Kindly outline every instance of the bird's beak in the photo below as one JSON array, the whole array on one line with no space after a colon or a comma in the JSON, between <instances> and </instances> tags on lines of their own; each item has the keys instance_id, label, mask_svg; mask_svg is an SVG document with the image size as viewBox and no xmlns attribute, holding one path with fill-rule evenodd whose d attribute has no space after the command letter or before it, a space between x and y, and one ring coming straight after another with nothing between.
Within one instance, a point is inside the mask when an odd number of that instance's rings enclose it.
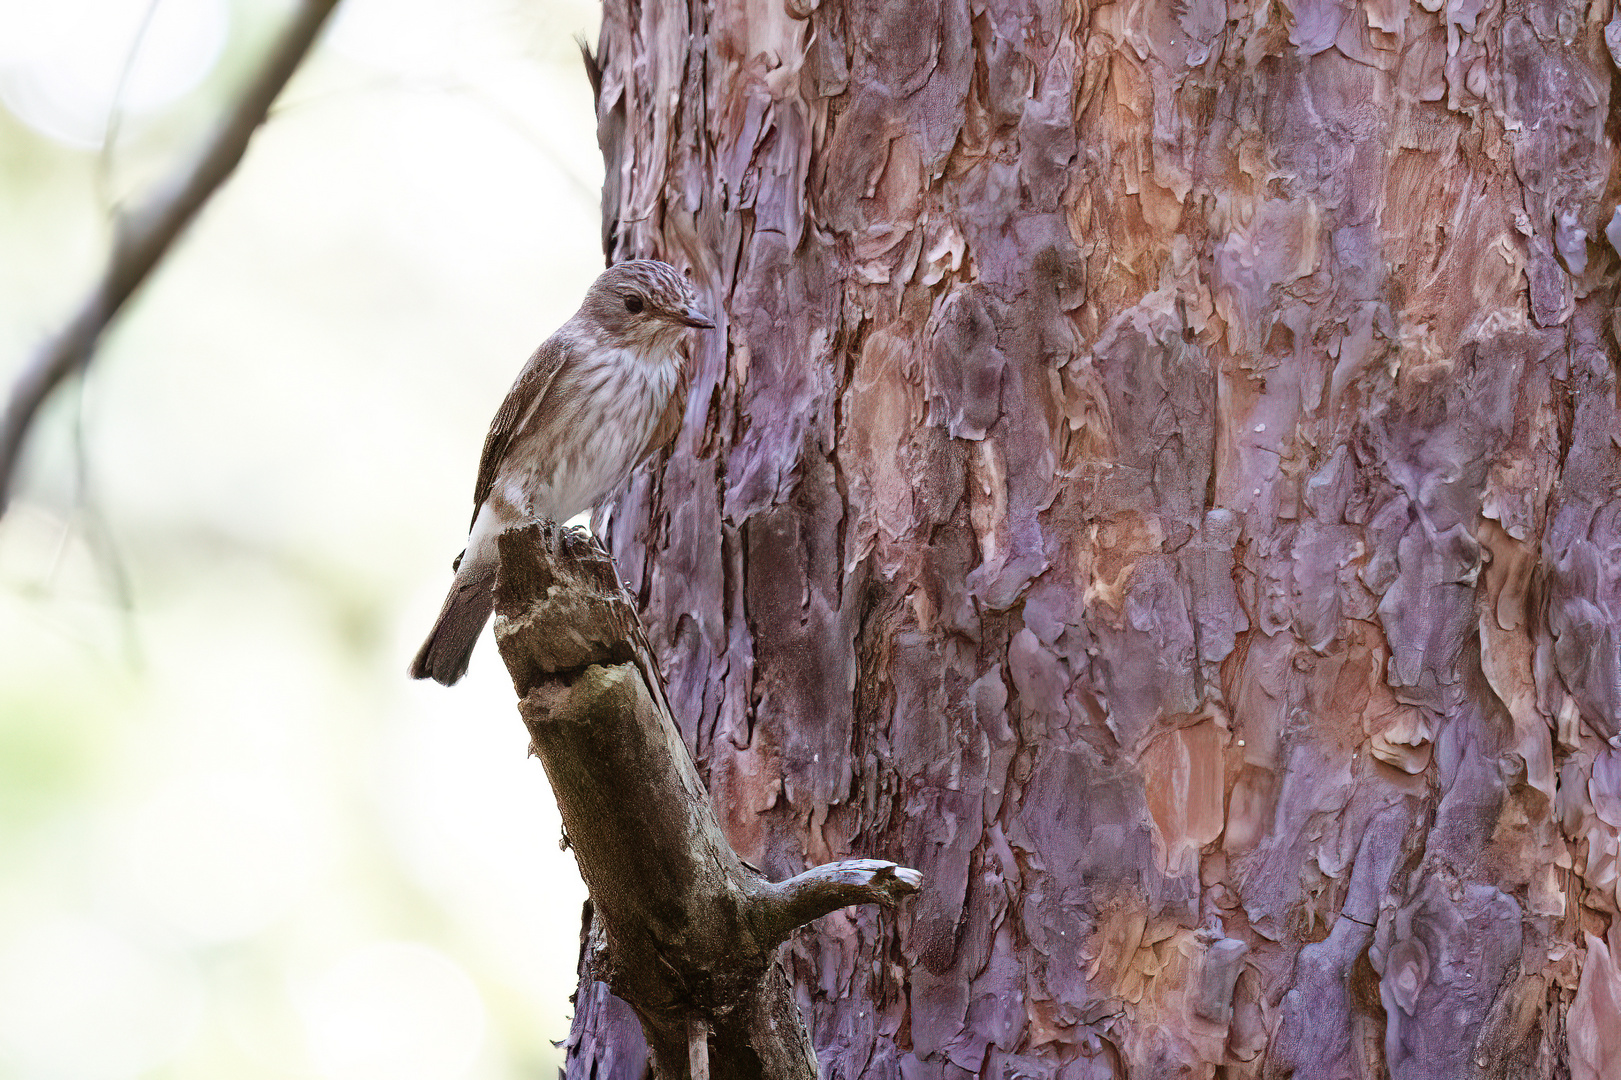
<instances>
[{"instance_id":1,"label":"bird's beak","mask_svg":"<svg viewBox=\"0 0 1621 1080\"><path fill-rule=\"evenodd\" d=\"M703 329L713 329L716 324L696 307L689 305L683 312L675 316L676 320L689 327Z\"/></svg>"}]
</instances>

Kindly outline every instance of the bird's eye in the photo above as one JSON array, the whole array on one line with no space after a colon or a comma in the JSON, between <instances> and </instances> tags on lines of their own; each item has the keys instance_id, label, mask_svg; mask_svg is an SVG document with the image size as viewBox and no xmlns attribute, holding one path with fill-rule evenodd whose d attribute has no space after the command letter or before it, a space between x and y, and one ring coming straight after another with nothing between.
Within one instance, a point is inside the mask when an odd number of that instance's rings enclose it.
<instances>
[{"instance_id":1,"label":"bird's eye","mask_svg":"<svg viewBox=\"0 0 1621 1080\"><path fill-rule=\"evenodd\" d=\"M641 297L632 294L625 296L624 301L625 309L632 314L639 314L643 312L644 308L644 302Z\"/></svg>"}]
</instances>

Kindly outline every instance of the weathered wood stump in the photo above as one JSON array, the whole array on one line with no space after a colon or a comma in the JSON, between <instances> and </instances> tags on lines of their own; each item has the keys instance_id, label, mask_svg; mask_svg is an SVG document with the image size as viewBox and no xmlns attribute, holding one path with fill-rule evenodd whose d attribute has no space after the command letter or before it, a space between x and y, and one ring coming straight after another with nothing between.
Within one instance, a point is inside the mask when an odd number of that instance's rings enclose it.
<instances>
[{"instance_id":1,"label":"weathered wood stump","mask_svg":"<svg viewBox=\"0 0 1621 1080\"><path fill-rule=\"evenodd\" d=\"M520 699L519 708L557 798L568 839L592 897L580 990L595 993L600 982L636 1011L659 1078L814 1078L819 1071L806 1029L776 957L779 945L799 926L841 907L864 903L891 905L920 886L919 872L879 860L850 860L820 866L776 884L740 859L722 834L707 794L669 711L661 679L632 600L620 584L611 559L588 535L547 522L508 531L500 540L501 564L497 581L496 638Z\"/></svg>"}]
</instances>

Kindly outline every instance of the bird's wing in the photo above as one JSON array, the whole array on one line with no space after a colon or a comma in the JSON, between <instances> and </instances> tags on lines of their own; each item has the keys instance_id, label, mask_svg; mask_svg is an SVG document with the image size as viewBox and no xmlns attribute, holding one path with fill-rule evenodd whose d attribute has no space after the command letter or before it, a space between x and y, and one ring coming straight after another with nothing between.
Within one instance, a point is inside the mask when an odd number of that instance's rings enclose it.
<instances>
[{"instance_id":1,"label":"bird's wing","mask_svg":"<svg viewBox=\"0 0 1621 1080\"><path fill-rule=\"evenodd\" d=\"M672 442L682 426L686 409L688 390L687 366L683 364L679 370L677 382L664 409L636 461L640 462Z\"/></svg>"},{"instance_id":2,"label":"bird's wing","mask_svg":"<svg viewBox=\"0 0 1621 1080\"><path fill-rule=\"evenodd\" d=\"M554 336L539 347L529 360L512 386L493 420L484 444L474 494L473 519L476 523L479 510L490 493L514 435L524 420L543 399L571 352L571 344Z\"/></svg>"}]
</instances>

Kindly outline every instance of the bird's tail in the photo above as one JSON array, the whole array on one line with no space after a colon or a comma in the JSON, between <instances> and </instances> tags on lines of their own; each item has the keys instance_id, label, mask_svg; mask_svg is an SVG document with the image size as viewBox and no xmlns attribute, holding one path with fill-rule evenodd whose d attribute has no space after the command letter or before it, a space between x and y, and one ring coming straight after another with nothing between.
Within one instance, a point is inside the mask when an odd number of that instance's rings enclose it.
<instances>
[{"instance_id":1,"label":"bird's tail","mask_svg":"<svg viewBox=\"0 0 1621 1080\"><path fill-rule=\"evenodd\" d=\"M411 665L410 676L416 679L431 678L446 686L456 683L464 674L482 629L492 613L494 602L494 568L465 566L459 570L433 627Z\"/></svg>"}]
</instances>

